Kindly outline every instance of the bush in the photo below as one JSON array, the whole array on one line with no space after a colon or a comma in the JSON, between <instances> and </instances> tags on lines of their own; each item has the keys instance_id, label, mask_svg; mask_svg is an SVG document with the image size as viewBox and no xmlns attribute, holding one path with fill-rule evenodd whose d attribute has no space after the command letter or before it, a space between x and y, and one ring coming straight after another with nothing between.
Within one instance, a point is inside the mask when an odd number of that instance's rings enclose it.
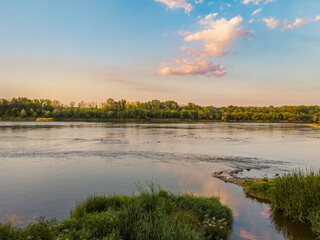
<instances>
[{"instance_id":1,"label":"bush","mask_svg":"<svg viewBox=\"0 0 320 240\"><path fill-rule=\"evenodd\" d=\"M10 224L0 224L0 239L8 240L15 239L37 239L35 240L68 239L119 240L123 239L130 240L174 240L227 239L231 231L232 221L232 210L226 206L221 205L219 199L215 197L197 197L191 194L175 195L164 190L151 186L150 189L139 188L140 194L136 196L110 196L100 195L90 196L85 202L79 203L71 213L70 218L60 222L53 220L49 221L41 219L23 229L16 229Z\"/></svg>"},{"instance_id":2,"label":"bush","mask_svg":"<svg viewBox=\"0 0 320 240\"><path fill-rule=\"evenodd\" d=\"M1 224L0 222L0 239L11 240L19 239L19 231L13 228L14 227L10 224Z\"/></svg>"}]
</instances>

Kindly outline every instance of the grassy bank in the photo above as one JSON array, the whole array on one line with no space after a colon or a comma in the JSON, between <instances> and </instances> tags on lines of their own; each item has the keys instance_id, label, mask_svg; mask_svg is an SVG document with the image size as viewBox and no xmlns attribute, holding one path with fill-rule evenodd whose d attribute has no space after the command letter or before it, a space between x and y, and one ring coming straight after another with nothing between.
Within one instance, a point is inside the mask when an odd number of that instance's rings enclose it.
<instances>
[{"instance_id":1,"label":"grassy bank","mask_svg":"<svg viewBox=\"0 0 320 240\"><path fill-rule=\"evenodd\" d=\"M273 179L263 178L261 179L248 179L243 181L242 184L241 184L245 191L249 196L262 199L269 202L271 201L270 197L272 189L273 189Z\"/></svg>"},{"instance_id":2,"label":"grassy bank","mask_svg":"<svg viewBox=\"0 0 320 240\"><path fill-rule=\"evenodd\" d=\"M231 231L232 221L232 210L226 206L221 205L219 199L215 197L197 197L191 194L175 195L163 190L152 188L149 190L142 190L138 196L91 196L85 202L79 203L71 213L69 218L62 221L40 219L36 222L22 229L15 228L12 223L4 223L0 224L0 239L5 240L39 239L43 240L64 239L92 239L115 240L126 239L130 240L139 239L143 240L152 239L166 239L170 240L181 239L227 239Z\"/></svg>"},{"instance_id":3,"label":"grassy bank","mask_svg":"<svg viewBox=\"0 0 320 240\"><path fill-rule=\"evenodd\" d=\"M292 172L273 179L262 178L264 179L254 179L244 180L241 184L248 195L254 197L262 198L271 202L271 205L274 210L282 212L285 216L290 217L293 221L311 224L312 230L320 240L320 172L309 172L305 174L301 172Z\"/></svg>"},{"instance_id":4,"label":"grassy bank","mask_svg":"<svg viewBox=\"0 0 320 240\"><path fill-rule=\"evenodd\" d=\"M300 222L311 223L313 232L320 238L320 172L310 172L306 174L299 172L293 172L277 178L273 179L273 186L270 192L271 202L272 206L277 210L281 211L287 216L291 218L296 221Z\"/></svg>"}]
</instances>

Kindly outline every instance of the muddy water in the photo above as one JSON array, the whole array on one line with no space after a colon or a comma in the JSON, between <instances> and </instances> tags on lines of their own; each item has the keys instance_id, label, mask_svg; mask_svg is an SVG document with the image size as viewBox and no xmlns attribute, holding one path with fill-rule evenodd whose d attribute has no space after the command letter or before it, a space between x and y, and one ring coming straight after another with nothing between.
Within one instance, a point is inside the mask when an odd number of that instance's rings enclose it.
<instances>
[{"instance_id":1,"label":"muddy water","mask_svg":"<svg viewBox=\"0 0 320 240\"><path fill-rule=\"evenodd\" d=\"M70 211L78 201L93 193L115 193L132 194L136 189L136 182L146 184L152 182L158 183L170 191L177 192L191 191L201 195L219 195L222 201L233 209L235 217L231 239L314 239L307 226L296 224L276 213L272 212L267 204L248 198L240 187L212 178L211 174L215 171L249 167L253 170L243 174L257 177L270 176L295 169L320 169L318 158L320 154L320 139L308 137L311 136L320 136L320 129L315 129L296 124L220 123L190 124L138 124L90 123L30 123L0 122L0 216L15 214L21 216L25 223L34 216L56 217L60 219L68 216Z\"/></svg>"}]
</instances>

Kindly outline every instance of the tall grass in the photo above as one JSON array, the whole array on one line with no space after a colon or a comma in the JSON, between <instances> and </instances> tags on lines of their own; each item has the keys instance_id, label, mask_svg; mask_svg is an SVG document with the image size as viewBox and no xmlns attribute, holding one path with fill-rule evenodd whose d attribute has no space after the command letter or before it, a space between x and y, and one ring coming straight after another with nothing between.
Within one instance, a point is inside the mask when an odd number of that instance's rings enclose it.
<instances>
[{"instance_id":1,"label":"tall grass","mask_svg":"<svg viewBox=\"0 0 320 240\"><path fill-rule=\"evenodd\" d=\"M260 198L270 202L274 210L278 213L283 214L293 221L303 223L311 223L312 232L320 239L320 172L308 171L304 173L301 171L295 171L273 179L264 178L260 179L251 179L242 181L242 186L247 194L250 196Z\"/></svg>"},{"instance_id":2,"label":"tall grass","mask_svg":"<svg viewBox=\"0 0 320 240\"><path fill-rule=\"evenodd\" d=\"M191 194L175 195L159 188L151 187L148 189L141 189L140 194L129 197L121 195L117 196L106 196L98 195L89 197L86 201L79 203L71 213L70 218L60 222L41 219L37 222L23 229L17 229L9 224L0 224L0 239L39 239L43 240L60 239L89 239L118 240L122 239L131 240L163 240L167 239L174 240L227 239L231 231L232 221L232 213L230 208L221 204L218 198L214 197L197 197Z\"/></svg>"},{"instance_id":3,"label":"tall grass","mask_svg":"<svg viewBox=\"0 0 320 240\"><path fill-rule=\"evenodd\" d=\"M285 215L298 222L311 223L313 232L317 234L318 237L320 237L320 172L310 171L306 173L302 173L301 171L297 171L290 173L286 174L273 180L273 187L271 191L270 190L271 203L274 209L277 210L282 211Z\"/></svg>"}]
</instances>

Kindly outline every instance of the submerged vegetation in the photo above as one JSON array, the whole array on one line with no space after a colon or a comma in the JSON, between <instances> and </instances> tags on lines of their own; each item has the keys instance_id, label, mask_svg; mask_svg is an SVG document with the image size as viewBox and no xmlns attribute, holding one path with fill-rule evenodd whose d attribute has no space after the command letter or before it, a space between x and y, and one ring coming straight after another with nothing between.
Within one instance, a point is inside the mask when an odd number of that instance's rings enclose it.
<instances>
[{"instance_id":1,"label":"submerged vegetation","mask_svg":"<svg viewBox=\"0 0 320 240\"><path fill-rule=\"evenodd\" d=\"M271 106L267 107L245 107L229 106L227 107L199 106L193 103L185 105L180 105L174 101L164 101L154 100L146 102L128 102L125 100L116 101L110 98L105 102L98 104L93 102L91 103L79 102L77 105L74 101L67 105L61 104L59 101L46 99L36 99L32 100L25 98L14 98L10 100L0 99L0 120L25 120L48 119L52 118L55 120L90 120L101 121L122 120L175 121L187 120L222 121L252 121L275 122L295 122L316 123L320 121L320 106L289 106L275 107Z\"/></svg>"},{"instance_id":2,"label":"submerged vegetation","mask_svg":"<svg viewBox=\"0 0 320 240\"><path fill-rule=\"evenodd\" d=\"M214 197L197 197L191 194L175 195L166 191L151 186L150 190L140 189L140 194L136 196L106 196L98 195L89 197L86 201L79 204L76 207L71 213L70 218L61 221L40 219L36 222L22 229L15 228L12 223L4 223L0 224L0 239L5 240L39 239L43 240L72 239L89 239L118 240L123 239L133 240L137 239L146 240L157 240L210 239L214 240L227 239L231 231L232 221L232 212L230 208L221 204L218 198Z\"/></svg>"}]
</instances>

